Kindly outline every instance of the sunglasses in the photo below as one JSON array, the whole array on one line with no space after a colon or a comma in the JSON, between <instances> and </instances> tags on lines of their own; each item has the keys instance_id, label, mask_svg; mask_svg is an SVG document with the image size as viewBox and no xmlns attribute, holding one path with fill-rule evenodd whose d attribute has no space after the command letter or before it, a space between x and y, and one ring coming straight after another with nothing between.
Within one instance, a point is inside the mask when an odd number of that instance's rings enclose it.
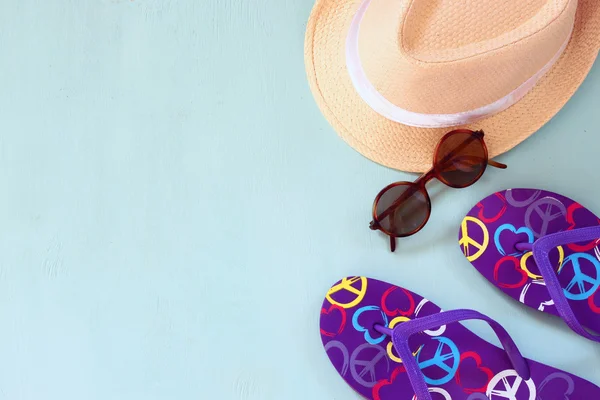
<instances>
[{"instance_id":1,"label":"sunglasses","mask_svg":"<svg viewBox=\"0 0 600 400\"><path fill-rule=\"evenodd\" d=\"M431 211L431 200L425 187L426 183L435 178L453 188L464 188L472 185L480 179L488 165L498 168L505 169L506 165L488 159L488 151L483 138L485 132L461 129L452 131L444 135L437 145L435 150L432 169L413 182L397 182L389 185L380 191L376 197L373 206L373 219L370 224L370 229L381 231L390 237L390 248L393 253L396 247L396 238L405 237L415 234L423 228L429 219Z\"/></svg>"}]
</instances>

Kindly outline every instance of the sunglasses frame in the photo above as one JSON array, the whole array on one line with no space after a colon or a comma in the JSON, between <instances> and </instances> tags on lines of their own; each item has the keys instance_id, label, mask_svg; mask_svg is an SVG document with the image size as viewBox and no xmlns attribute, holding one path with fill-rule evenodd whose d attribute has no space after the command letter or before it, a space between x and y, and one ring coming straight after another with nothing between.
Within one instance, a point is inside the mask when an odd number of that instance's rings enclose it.
<instances>
[{"instance_id":1,"label":"sunglasses frame","mask_svg":"<svg viewBox=\"0 0 600 400\"><path fill-rule=\"evenodd\" d=\"M482 130L474 131L466 129L457 129L447 133L440 139L435 148L433 159L433 165L431 169L422 175L413 182L403 181L396 182L389 185L382 189L377 195L374 201L372 211L373 219L370 224L370 230L378 230L390 237L390 248L393 253L396 247L396 238L401 238L411 236L422 230L429 220L431 213L431 200L425 185L435 178L451 188L459 189L468 187L474 184L482 177L486 170L488 165L502 169L508 168L505 164L499 163L489 159L489 155L486 143L483 139L485 134ZM453 184L444 179L441 173L443 169L444 163L450 161L454 156L458 155L462 148L472 142L467 140L461 145L454 149L441 160L437 160L440 147L445 140L456 134L467 134L471 135L472 140L477 140L481 143L485 158L484 164L477 176L471 181L461 185ZM424 196L426 201L427 211L427 215L423 222L416 228L409 232L401 234L397 234L390 232L381 226L380 221L398 209L402 203L403 198L420 191ZM414 190L407 189L391 206L378 216L377 211L378 204L384 194L389 190L398 186L408 186Z\"/></svg>"}]
</instances>

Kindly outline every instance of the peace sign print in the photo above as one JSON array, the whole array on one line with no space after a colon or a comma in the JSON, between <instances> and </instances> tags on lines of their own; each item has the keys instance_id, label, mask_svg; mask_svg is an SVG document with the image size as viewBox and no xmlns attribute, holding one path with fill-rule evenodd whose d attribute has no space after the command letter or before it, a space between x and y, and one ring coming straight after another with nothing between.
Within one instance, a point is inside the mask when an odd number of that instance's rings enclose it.
<instances>
[{"instance_id":1,"label":"peace sign print","mask_svg":"<svg viewBox=\"0 0 600 400\"><path fill-rule=\"evenodd\" d=\"M488 398L491 400L522 400L520 399L536 400L536 389L535 385L531 379L525 381L519 376L515 370L505 370L496 375L490 382L486 393ZM528 393L529 397L523 397Z\"/></svg>"},{"instance_id":2,"label":"peace sign print","mask_svg":"<svg viewBox=\"0 0 600 400\"><path fill-rule=\"evenodd\" d=\"M390 368L390 363L385 349L381 346L365 343L355 349L350 358L350 367L351 375L357 383L367 388L371 388L383 377L388 376Z\"/></svg>"},{"instance_id":3,"label":"peace sign print","mask_svg":"<svg viewBox=\"0 0 600 400\"><path fill-rule=\"evenodd\" d=\"M527 227L534 233L535 237L539 237L546 236L548 232L558 232L567 228L567 220L566 222L567 211L565 205L557 199L552 197L544 197L531 204L525 213L525 222Z\"/></svg>"},{"instance_id":4,"label":"peace sign print","mask_svg":"<svg viewBox=\"0 0 600 400\"><path fill-rule=\"evenodd\" d=\"M566 297L571 300L586 300L596 292L600 286L600 262L594 257L586 253L575 253L567 257L564 262L563 267L558 275L563 275L569 265L572 266L573 277L568 284L563 290ZM593 276L582 271L583 267L586 267L586 271L593 271ZM593 268L590 268L590 262L591 264ZM581 262L585 260L583 264Z\"/></svg>"},{"instance_id":5,"label":"peace sign print","mask_svg":"<svg viewBox=\"0 0 600 400\"><path fill-rule=\"evenodd\" d=\"M461 226L461 230L459 244L463 249L463 252L467 259L472 262L478 259L486 250L489 244L489 233L484 223L475 217L468 216L463 219ZM475 253L471 254L472 247L476 249ZM471 232L471 236L469 236L469 229Z\"/></svg>"},{"instance_id":6,"label":"peace sign print","mask_svg":"<svg viewBox=\"0 0 600 400\"><path fill-rule=\"evenodd\" d=\"M337 284L330 288L326 296L327 300L332 304L337 305L345 309L351 308L359 304L363 299L367 290L367 279L364 277L353 277L351 278L344 278Z\"/></svg>"},{"instance_id":7,"label":"peace sign print","mask_svg":"<svg viewBox=\"0 0 600 400\"><path fill-rule=\"evenodd\" d=\"M460 360L460 353L455 343L451 340L442 336L437 337L433 337L431 341L437 341L438 345L433 356L428 359L423 359L424 350L428 345L423 346L417 355L417 362L424 376L426 383L430 385L437 386L445 384L453 379L458 369Z\"/></svg>"}]
</instances>

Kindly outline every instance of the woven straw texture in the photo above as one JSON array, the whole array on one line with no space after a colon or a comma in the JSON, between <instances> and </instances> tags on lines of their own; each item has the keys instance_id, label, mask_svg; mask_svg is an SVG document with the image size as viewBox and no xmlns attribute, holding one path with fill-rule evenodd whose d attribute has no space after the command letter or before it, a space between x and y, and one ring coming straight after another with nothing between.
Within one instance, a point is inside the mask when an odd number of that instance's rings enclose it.
<instances>
[{"instance_id":1,"label":"woven straw texture","mask_svg":"<svg viewBox=\"0 0 600 400\"><path fill-rule=\"evenodd\" d=\"M371 109L355 91L346 68L345 43L349 27L362 1L358 0L317 0L308 22L305 43L305 60L310 86L317 103L324 115L341 137L352 147L371 160L394 169L412 172L421 172L430 168L434 149L441 136L451 128L434 129L411 127L388 120ZM534 0L529 1L513 0L500 2L496 0L439 0L433 1L405 0L402 7L411 6L411 18L404 26L402 46L414 59L429 61L433 54L436 58L463 49L470 44L492 40L504 40L511 35L521 36L533 25L522 21L549 18L560 15L568 1ZM488 118L460 128L485 130L485 140L492 158L513 148L539 129L559 111L582 83L596 59L600 45L600 0L579 0L575 17L575 27L569 44L560 59L527 95L516 104L504 111ZM384 82L374 83L381 91L398 94L398 90L393 91L393 75L387 70L383 75L392 82L388 86ZM462 96L470 97L468 90ZM369 74L368 64L364 70Z\"/></svg>"}]
</instances>

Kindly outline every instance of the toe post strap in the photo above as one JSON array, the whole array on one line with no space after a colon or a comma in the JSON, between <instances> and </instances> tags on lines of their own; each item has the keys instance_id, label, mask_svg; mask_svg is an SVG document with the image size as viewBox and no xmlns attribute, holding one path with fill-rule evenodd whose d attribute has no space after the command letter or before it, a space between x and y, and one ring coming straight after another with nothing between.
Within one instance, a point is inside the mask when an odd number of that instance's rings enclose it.
<instances>
[{"instance_id":1,"label":"toe post strap","mask_svg":"<svg viewBox=\"0 0 600 400\"><path fill-rule=\"evenodd\" d=\"M600 226L595 226L559 232L542 237L533 243L532 248L533 256L540 272L544 280L545 285L556 308L561 317L570 328L578 334L588 339L596 342L600 342L600 336L592 334L585 329L577 318L565 294L565 290L562 285L554 268L550 261L549 252L557 247L573 243L592 241L600 238ZM574 267L576 274L569 286L578 284L583 286L586 281L594 280L590 277L583 275L578 264L578 257L584 258L595 265L597 270L600 271L600 262L594 256L590 256L585 253L577 253L569 257L573 263L577 263ZM594 278L600 280L600 275Z\"/></svg>"},{"instance_id":2,"label":"toe post strap","mask_svg":"<svg viewBox=\"0 0 600 400\"><path fill-rule=\"evenodd\" d=\"M467 320L481 320L487 322L496 334L503 346L514 369L523 380L530 380L530 370L527 362L506 330L496 321L476 311L462 309L460 310L444 311L437 314L419 318L399 324L393 329L380 326L374 328L380 332L389 335L398 355L402 360L415 394L419 400L432 400L427 384L419 366L409 346L409 339L412 335L444 325Z\"/></svg>"}]
</instances>

